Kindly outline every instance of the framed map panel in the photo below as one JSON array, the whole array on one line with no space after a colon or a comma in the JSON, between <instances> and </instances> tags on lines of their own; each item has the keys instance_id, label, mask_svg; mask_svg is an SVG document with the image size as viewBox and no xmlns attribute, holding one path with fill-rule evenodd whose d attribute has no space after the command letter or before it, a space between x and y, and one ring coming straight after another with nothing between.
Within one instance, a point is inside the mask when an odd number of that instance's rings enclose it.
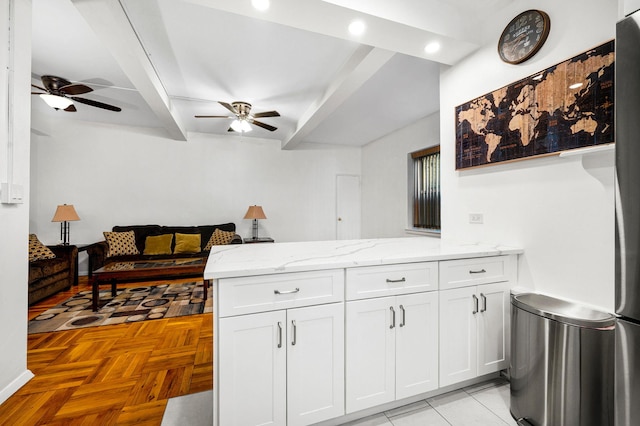
<instances>
[{"instance_id":1,"label":"framed map panel","mask_svg":"<svg viewBox=\"0 0 640 426\"><path fill-rule=\"evenodd\" d=\"M458 106L455 108L456 128L456 169L461 169L557 153L561 151L610 143L614 143L614 41L612 40L545 70Z\"/></svg>"}]
</instances>

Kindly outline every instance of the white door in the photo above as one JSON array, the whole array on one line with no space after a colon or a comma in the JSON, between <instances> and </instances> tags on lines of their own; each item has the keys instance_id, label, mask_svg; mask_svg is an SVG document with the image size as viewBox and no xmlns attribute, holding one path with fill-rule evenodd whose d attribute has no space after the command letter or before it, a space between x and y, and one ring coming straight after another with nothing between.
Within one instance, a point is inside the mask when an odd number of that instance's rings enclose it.
<instances>
[{"instance_id":1,"label":"white door","mask_svg":"<svg viewBox=\"0 0 640 426\"><path fill-rule=\"evenodd\" d=\"M398 315L396 331L396 399L404 398L433 390L438 388L438 292L428 292L395 297L398 310Z\"/></svg>"},{"instance_id":2,"label":"white door","mask_svg":"<svg viewBox=\"0 0 640 426\"><path fill-rule=\"evenodd\" d=\"M361 200L360 177L352 175L337 175L336 192L336 211L337 215L336 220L336 228L337 232L336 237L339 240L352 239L359 239L361 235Z\"/></svg>"},{"instance_id":3,"label":"white door","mask_svg":"<svg viewBox=\"0 0 640 426\"><path fill-rule=\"evenodd\" d=\"M219 424L227 426L286 425L286 326L286 311L270 312L219 319L219 402Z\"/></svg>"},{"instance_id":4,"label":"white door","mask_svg":"<svg viewBox=\"0 0 640 426\"><path fill-rule=\"evenodd\" d=\"M477 373L477 322L476 318L479 313L476 310L476 286L440 291L440 386L442 387L476 377Z\"/></svg>"},{"instance_id":5,"label":"white door","mask_svg":"<svg viewBox=\"0 0 640 426\"><path fill-rule=\"evenodd\" d=\"M480 312L478 318L478 375L486 374L508 368L510 344L510 307L508 286L502 283L478 285L478 296L480 300Z\"/></svg>"},{"instance_id":6,"label":"white door","mask_svg":"<svg viewBox=\"0 0 640 426\"><path fill-rule=\"evenodd\" d=\"M392 329L394 297L386 297L352 302L346 302L346 368L345 374L346 388L346 412L350 413L395 400L395 328ZM398 318L396 313L396 327Z\"/></svg>"},{"instance_id":7,"label":"white door","mask_svg":"<svg viewBox=\"0 0 640 426\"><path fill-rule=\"evenodd\" d=\"M288 426L299 426L312 424L344 415L344 303L331 304L287 310L287 360Z\"/></svg>"}]
</instances>

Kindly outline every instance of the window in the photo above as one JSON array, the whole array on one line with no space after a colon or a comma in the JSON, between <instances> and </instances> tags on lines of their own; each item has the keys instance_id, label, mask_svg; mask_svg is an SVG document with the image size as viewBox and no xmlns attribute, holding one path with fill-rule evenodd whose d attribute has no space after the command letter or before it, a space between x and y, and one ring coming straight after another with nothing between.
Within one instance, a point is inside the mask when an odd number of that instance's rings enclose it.
<instances>
[{"instance_id":1,"label":"window","mask_svg":"<svg viewBox=\"0 0 640 426\"><path fill-rule=\"evenodd\" d=\"M413 227L415 228L440 231L441 227L440 202L441 198L440 193L440 147L436 146L412 153L411 154L413 165L413 179L414 185L412 205L413 205Z\"/></svg>"}]
</instances>

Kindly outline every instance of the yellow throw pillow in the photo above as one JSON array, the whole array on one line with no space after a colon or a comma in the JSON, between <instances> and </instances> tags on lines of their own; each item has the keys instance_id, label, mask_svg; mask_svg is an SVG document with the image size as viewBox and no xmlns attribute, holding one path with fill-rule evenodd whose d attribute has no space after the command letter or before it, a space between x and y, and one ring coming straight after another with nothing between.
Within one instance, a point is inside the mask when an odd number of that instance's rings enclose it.
<instances>
[{"instance_id":1,"label":"yellow throw pillow","mask_svg":"<svg viewBox=\"0 0 640 426\"><path fill-rule=\"evenodd\" d=\"M227 231L223 231L218 228L216 228L204 249L204 251L210 251L213 245L224 245L229 244L233 239L236 233Z\"/></svg>"},{"instance_id":2,"label":"yellow throw pillow","mask_svg":"<svg viewBox=\"0 0 640 426\"><path fill-rule=\"evenodd\" d=\"M123 255L139 255L140 253L135 243L135 235L133 230L125 232L102 232L108 244L107 258L108 257Z\"/></svg>"},{"instance_id":3,"label":"yellow throw pillow","mask_svg":"<svg viewBox=\"0 0 640 426\"><path fill-rule=\"evenodd\" d=\"M151 236L147 236L145 242L144 255L163 255L172 253L171 249L171 245L173 240L173 234L162 234L164 235Z\"/></svg>"},{"instance_id":4,"label":"yellow throw pillow","mask_svg":"<svg viewBox=\"0 0 640 426\"><path fill-rule=\"evenodd\" d=\"M197 253L201 252L201 234L189 234L175 233L175 244L174 253Z\"/></svg>"},{"instance_id":5,"label":"yellow throw pillow","mask_svg":"<svg viewBox=\"0 0 640 426\"><path fill-rule=\"evenodd\" d=\"M41 243L35 234L29 234L29 262L46 259L51 259L57 256L47 247Z\"/></svg>"}]
</instances>

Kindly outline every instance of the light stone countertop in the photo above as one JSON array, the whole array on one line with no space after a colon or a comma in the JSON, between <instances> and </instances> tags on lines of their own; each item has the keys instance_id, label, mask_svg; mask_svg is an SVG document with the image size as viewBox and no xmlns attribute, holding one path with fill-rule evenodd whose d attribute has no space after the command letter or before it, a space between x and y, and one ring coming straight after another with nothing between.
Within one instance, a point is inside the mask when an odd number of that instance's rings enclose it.
<instances>
[{"instance_id":1,"label":"light stone countertop","mask_svg":"<svg viewBox=\"0 0 640 426\"><path fill-rule=\"evenodd\" d=\"M204 279L212 279L306 271L353 267L405 263L471 258L523 253L522 248L446 242L436 238L423 237L368 239L278 243L245 244L214 246L209 255L204 275Z\"/></svg>"}]
</instances>

